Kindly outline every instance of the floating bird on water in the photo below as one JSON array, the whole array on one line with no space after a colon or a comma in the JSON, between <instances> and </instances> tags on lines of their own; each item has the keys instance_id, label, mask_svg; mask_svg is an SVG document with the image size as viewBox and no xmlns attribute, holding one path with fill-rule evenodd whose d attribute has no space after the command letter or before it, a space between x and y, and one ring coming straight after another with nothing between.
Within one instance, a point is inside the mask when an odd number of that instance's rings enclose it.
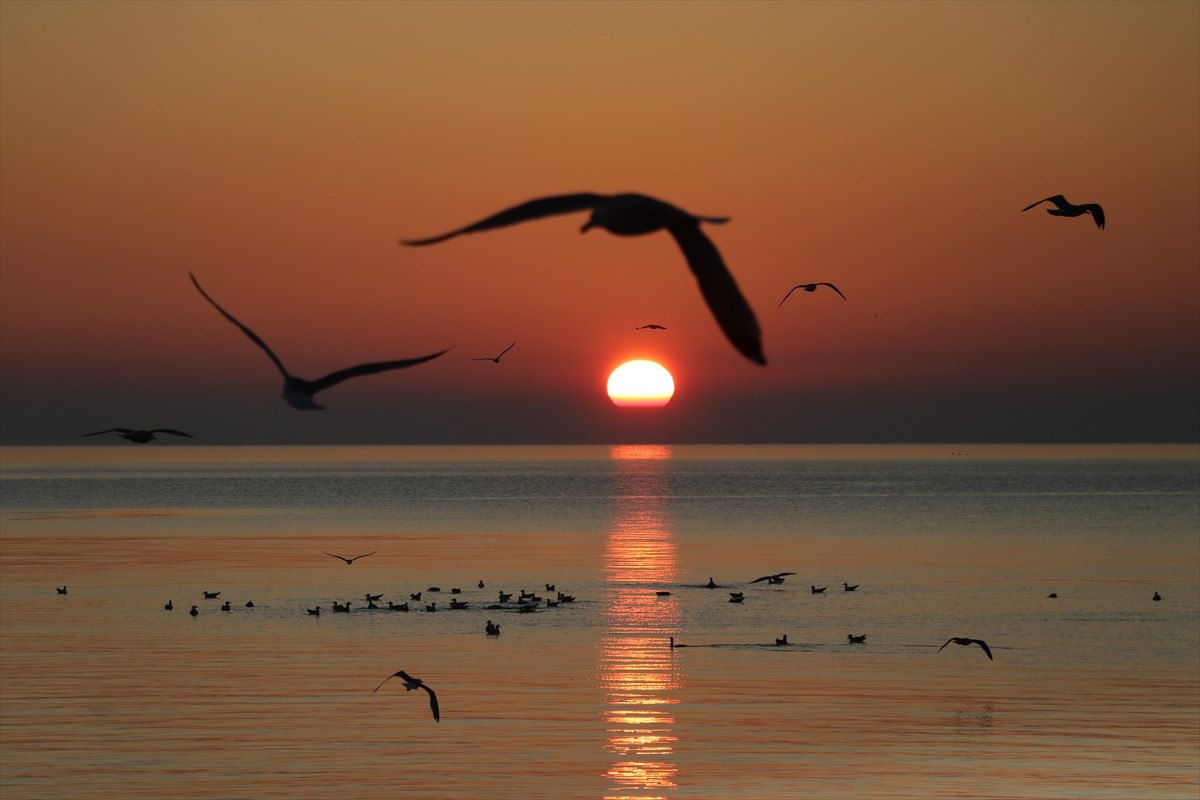
<instances>
[{"instance_id":1,"label":"floating bird on water","mask_svg":"<svg viewBox=\"0 0 1200 800\"><path fill-rule=\"evenodd\" d=\"M961 646L968 646L972 644L978 644L987 655L990 660L994 660L991 652L987 644L982 640L963 637L953 637L944 644L938 648L939 653L945 647L952 642Z\"/></svg>"},{"instance_id":2,"label":"floating bird on water","mask_svg":"<svg viewBox=\"0 0 1200 800\"><path fill-rule=\"evenodd\" d=\"M224 316L265 352L284 378L282 397L290 406L299 410L321 410L325 407L316 403L314 397L317 393L351 378L415 366L443 355L448 350L408 359L362 364L332 373L314 381L295 376L288 372L281 361L259 336L224 309L203 290L194 275L189 272L189 276L199 293Z\"/></svg>"},{"instance_id":3,"label":"floating bird on water","mask_svg":"<svg viewBox=\"0 0 1200 800\"><path fill-rule=\"evenodd\" d=\"M351 565L356 560L375 554L377 551L348 558L338 555L330 553L326 551L321 551L325 554L343 561L348 565Z\"/></svg>"},{"instance_id":4,"label":"floating bird on water","mask_svg":"<svg viewBox=\"0 0 1200 800\"><path fill-rule=\"evenodd\" d=\"M351 600L344 604L340 604L335 600L332 607L333 612L338 613L350 613Z\"/></svg>"},{"instance_id":5,"label":"floating bird on water","mask_svg":"<svg viewBox=\"0 0 1200 800\"><path fill-rule=\"evenodd\" d=\"M635 327L635 330L667 330L666 326L661 325L652 323L650 324Z\"/></svg>"},{"instance_id":6,"label":"floating bird on water","mask_svg":"<svg viewBox=\"0 0 1200 800\"><path fill-rule=\"evenodd\" d=\"M488 636L500 636L500 626L494 623L490 620L488 620L485 627L485 634Z\"/></svg>"},{"instance_id":7,"label":"floating bird on water","mask_svg":"<svg viewBox=\"0 0 1200 800\"><path fill-rule=\"evenodd\" d=\"M388 680L392 677L400 677L404 682L406 691L410 691L416 689L422 689L429 695L432 714L435 722L440 721L440 713L436 693L419 679L414 678L401 670L386 678L372 693L376 692Z\"/></svg>"},{"instance_id":8,"label":"floating bird on water","mask_svg":"<svg viewBox=\"0 0 1200 800\"><path fill-rule=\"evenodd\" d=\"M1154 601L1161 601L1161 597L1157 591L1155 591L1155 592L1152 599Z\"/></svg>"},{"instance_id":9,"label":"floating bird on water","mask_svg":"<svg viewBox=\"0 0 1200 800\"><path fill-rule=\"evenodd\" d=\"M502 591L498 591L498 598L500 602L509 602L512 597L512 592L506 593Z\"/></svg>"},{"instance_id":10,"label":"floating bird on water","mask_svg":"<svg viewBox=\"0 0 1200 800\"><path fill-rule=\"evenodd\" d=\"M191 434L173 429L160 429L144 430L124 428L115 428L81 435L86 436L92 436L115 432L119 434L121 438L137 443L142 444L155 440L157 433L163 433L190 438L194 438Z\"/></svg>"},{"instance_id":11,"label":"floating bird on water","mask_svg":"<svg viewBox=\"0 0 1200 800\"><path fill-rule=\"evenodd\" d=\"M394 611L409 612L409 607L408 602L400 604L396 604L389 600L388 605L388 609Z\"/></svg>"},{"instance_id":12,"label":"floating bird on water","mask_svg":"<svg viewBox=\"0 0 1200 800\"><path fill-rule=\"evenodd\" d=\"M58 587L55 588L56 594L60 595L64 595L68 594L67 586L65 585L60 588Z\"/></svg>"},{"instance_id":13,"label":"floating bird on water","mask_svg":"<svg viewBox=\"0 0 1200 800\"><path fill-rule=\"evenodd\" d=\"M223 611L232 611L231 602L227 600L222 604L221 609Z\"/></svg>"},{"instance_id":14,"label":"floating bird on water","mask_svg":"<svg viewBox=\"0 0 1200 800\"><path fill-rule=\"evenodd\" d=\"M305 609L308 615L316 616L320 615L321 608L322 607L318 606L312 609Z\"/></svg>"},{"instance_id":15,"label":"floating bird on water","mask_svg":"<svg viewBox=\"0 0 1200 800\"><path fill-rule=\"evenodd\" d=\"M866 635L858 635L860 636L851 635L847 635L848 643L865 643Z\"/></svg>"},{"instance_id":16,"label":"floating bird on water","mask_svg":"<svg viewBox=\"0 0 1200 800\"><path fill-rule=\"evenodd\" d=\"M426 612L436 612L436 602L434 602L426 605Z\"/></svg>"},{"instance_id":17,"label":"floating bird on water","mask_svg":"<svg viewBox=\"0 0 1200 800\"><path fill-rule=\"evenodd\" d=\"M485 584L483 580L480 580L477 585L478 588L481 589L485 588Z\"/></svg>"},{"instance_id":18,"label":"floating bird on water","mask_svg":"<svg viewBox=\"0 0 1200 800\"><path fill-rule=\"evenodd\" d=\"M775 638L775 646L785 646L789 644L786 633L782 638Z\"/></svg>"},{"instance_id":19,"label":"floating bird on water","mask_svg":"<svg viewBox=\"0 0 1200 800\"><path fill-rule=\"evenodd\" d=\"M369 602L380 600L383 594L377 594L373 595L369 593L365 593L364 598Z\"/></svg>"},{"instance_id":20,"label":"floating bird on water","mask_svg":"<svg viewBox=\"0 0 1200 800\"><path fill-rule=\"evenodd\" d=\"M730 598L728 602L733 603L742 603L744 600L744 595L741 593L730 593Z\"/></svg>"},{"instance_id":21,"label":"floating bird on water","mask_svg":"<svg viewBox=\"0 0 1200 800\"><path fill-rule=\"evenodd\" d=\"M194 617L198 616L198 610L196 605L192 605L189 614Z\"/></svg>"},{"instance_id":22,"label":"floating bird on water","mask_svg":"<svg viewBox=\"0 0 1200 800\"><path fill-rule=\"evenodd\" d=\"M204 599L214 599L218 598L221 593L220 591L214 592L210 592L204 589L203 594Z\"/></svg>"},{"instance_id":23,"label":"floating bird on water","mask_svg":"<svg viewBox=\"0 0 1200 800\"><path fill-rule=\"evenodd\" d=\"M1054 195L1026 206L1022 211L1027 211L1046 201L1054 204L1057 208L1047 209L1047 214L1064 217L1077 217L1086 213L1091 214L1098 228L1105 229L1105 218L1103 210L1099 204L1093 203L1075 205L1066 200L1063 195Z\"/></svg>"},{"instance_id":24,"label":"floating bird on water","mask_svg":"<svg viewBox=\"0 0 1200 800\"><path fill-rule=\"evenodd\" d=\"M1053 592L1049 594L1048 593L1047 598L1052 599L1057 599L1058 595L1054 592Z\"/></svg>"},{"instance_id":25,"label":"floating bird on water","mask_svg":"<svg viewBox=\"0 0 1200 800\"><path fill-rule=\"evenodd\" d=\"M544 584L545 588L545 590L549 592L552 591L556 591L556 585L547 583L548 584Z\"/></svg>"},{"instance_id":26,"label":"floating bird on water","mask_svg":"<svg viewBox=\"0 0 1200 800\"><path fill-rule=\"evenodd\" d=\"M789 291L780 302L778 308L790 297L792 293L798 289L811 293L815 292L818 287L822 286L826 286L832 289L845 300L847 299L843 293L834 284L827 282L815 282L817 283L798 284L793 287Z\"/></svg>"},{"instance_id":27,"label":"floating bird on water","mask_svg":"<svg viewBox=\"0 0 1200 800\"><path fill-rule=\"evenodd\" d=\"M738 287L717 249L701 230L700 223L725 223L729 218L697 216L658 199L638 194L626 193L614 195L579 193L538 198L505 210L468 226L437 236L414 240L402 240L403 244L413 246L431 245L464 234L489 230L545 217L590 210L591 216L580 232L598 227L620 236L635 236L666 229L682 251L710 310L729 341L745 357L759 364L767 363L761 347L761 332L753 311Z\"/></svg>"},{"instance_id":28,"label":"floating bird on water","mask_svg":"<svg viewBox=\"0 0 1200 800\"><path fill-rule=\"evenodd\" d=\"M708 582L705 586L705 588L719 588L711 576Z\"/></svg>"},{"instance_id":29,"label":"floating bird on water","mask_svg":"<svg viewBox=\"0 0 1200 800\"><path fill-rule=\"evenodd\" d=\"M660 590L656 591L656 596L663 597L670 596L672 592L665 590Z\"/></svg>"},{"instance_id":30,"label":"floating bird on water","mask_svg":"<svg viewBox=\"0 0 1200 800\"><path fill-rule=\"evenodd\" d=\"M844 582L843 587L844 585L844 591L849 592L855 591L859 586L858 584L852 585L848 585L850 584Z\"/></svg>"},{"instance_id":31,"label":"floating bird on water","mask_svg":"<svg viewBox=\"0 0 1200 800\"><path fill-rule=\"evenodd\" d=\"M244 607L249 608L253 608L255 604L251 601L247 601Z\"/></svg>"},{"instance_id":32,"label":"floating bird on water","mask_svg":"<svg viewBox=\"0 0 1200 800\"><path fill-rule=\"evenodd\" d=\"M164 610L171 611L173 610L173 602L172 600L168 600L166 604L164 606Z\"/></svg>"},{"instance_id":33,"label":"floating bird on water","mask_svg":"<svg viewBox=\"0 0 1200 800\"><path fill-rule=\"evenodd\" d=\"M468 608L470 602L466 601L462 601L455 599L450 599L450 608L453 610L460 610Z\"/></svg>"},{"instance_id":34,"label":"floating bird on water","mask_svg":"<svg viewBox=\"0 0 1200 800\"><path fill-rule=\"evenodd\" d=\"M756 583L766 581L770 584L779 584L784 582L785 576L790 576L798 573L790 572L782 572L773 575L763 576L750 581L750 583Z\"/></svg>"},{"instance_id":35,"label":"floating bird on water","mask_svg":"<svg viewBox=\"0 0 1200 800\"><path fill-rule=\"evenodd\" d=\"M410 593L410 599L416 601L420 601L421 599L422 592Z\"/></svg>"},{"instance_id":36,"label":"floating bird on water","mask_svg":"<svg viewBox=\"0 0 1200 800\"><path fill-rule=\"evenodd\" d=\"M516 340L506 348L498 355L494 357L488 357L472 358L472 360L479 361L490 361L496 364L499 364L502 357L516 345Z\"/></svg>"},{"instance_id":37,"label":"floating bird on water","mask_svg":"<svg viewBox=\"0 0 1200 800\"><path fill-rule=\"evenodd\" d=\"M828 587L816 587L810 585L811 593L816 594L824 593Z\"/></svg>"}]
</instances>

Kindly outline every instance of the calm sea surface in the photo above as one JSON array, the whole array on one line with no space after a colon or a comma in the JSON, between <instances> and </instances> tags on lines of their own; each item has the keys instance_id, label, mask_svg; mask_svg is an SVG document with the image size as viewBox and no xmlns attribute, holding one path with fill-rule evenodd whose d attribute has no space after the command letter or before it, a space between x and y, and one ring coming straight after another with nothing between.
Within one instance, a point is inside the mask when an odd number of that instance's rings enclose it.
<instances>
[{"instance_id":1,"label":"calm sea surface","mask_svg":"<svg viewBox=\"0 0 1200 800\"><path fill-rule=\"evenodd\" d=\"M0 460L0 795L18 798L872 798L1197 798L1200 794L1200 449L1189 447L670 447L212 448L152 445L1 449ZM402 668L437 691L442 721L434 723L425 694L384 678ZM544 598L535 614L485 606L522 589ZM939 648L951 635L986 640L995 660L976 645ZM408 613L385 610L421 590ZM368 556L348 566L322 552ZM752 579L792 571L781 585ZM333 601L353 601L351 613L332 613ZM367 610L367 594L381 594L383 609ZM483 635L488 619L502 626L499 638ZM546 607L561 591L577 599Z\"/></svg>"}]
</instances>

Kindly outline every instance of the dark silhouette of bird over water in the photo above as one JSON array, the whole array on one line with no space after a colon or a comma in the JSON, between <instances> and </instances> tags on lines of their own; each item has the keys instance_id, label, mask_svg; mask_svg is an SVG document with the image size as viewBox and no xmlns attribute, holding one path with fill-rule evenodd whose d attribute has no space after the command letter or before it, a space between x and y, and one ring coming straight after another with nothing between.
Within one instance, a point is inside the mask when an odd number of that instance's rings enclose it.
<instances>
[{"instance_id":1,"label":"dark silhouette of bird over water","mask_svg":"<svg viewBox=\"0 0 1200 800\"><path fill-rule=\"evenodd\" d=\"M1153 601L1161 601L1161 596L1156 590L1152 598Z\"/></svg>"},{"instance_id":2,"label":"dark silhouette of bird over water","mask_svg":"<svg viewBox=\"0 0 1200 800\"><path fill-rule=\"evenodd\" d=\"M168 600L164 606L164 610L172 611L174 607L172 600Z\"/></svg>"},{"instance_id":3,"label":"dark silhouette of bird over water","mask_svg":"<svg viewBox=\"0 0 1200 800\"><path fill-rule=\"evenodd\" d=\"M763 576L750 581L750 583L756 583L766 581L770 584L780 584L784 582L786 576L797 574L793 572L783 572L772 575Z\"/></svg>"},{"instance_id":4,"label":"dark silhouette of bird over water","mask_svg":"<svg viewBox=\"0 0 1200 800\"><path fill-rule=\"evenodd\" d=\"M155 434L163 433L190 438L194 438L191 434L173 429L156 429L146 430L123 428L114 428L81 435L86 437L115 432L122 438L129 441L141 444L156 440Z\"/></svg>"},{"instance_id":5,"label":"dark silhouette of bird over water","mask_svg":"<svg viewBox=\"0 0 1200 800\"><path fill-rule=\"evenodd\" d=\"M938 653L945 647L952 642L961 646L969 646L972 644L978 644L986 654L990 660L994 660L990 649L986 643L982 640L963 637L952 637L938 649Z\"/></svg>"},{"instance_id":6,"label":"dark silhouette of bird over water","mask_svg":"<svg viewBox=\"0 0 1200 800\"><path fill-rule=\"evenodd\" d=\"M852 635L848 634L847 638L849 643L865 643L866 635Z\"/></svg>"},{"instance_id":7,"label":"dark silhouette of bird over water","mask_svg":"<svg viewBox=\"0 0 1200 800\"><path fill-rule=\"evenodd\" d=\"M847 584L849 583L844 582L843 586L845 591L849 592L856 591L859 586L858 584L852 585Z\"/></svg>"},{"instance_id":8,"label":"dark silhouette of bird over water","mask_svg":"<svg viewBox=\"0 0 1200 800\"><path fill-rule=\"evenodd\" d=\"M494 357L486 357L474 358L471 360L480 361L490 361L496 364L500 363L501 358L515 346L516 342L514 339L514 342L504 349L501 353Z\"/></svg>"},{"instance_id":9,"label":"dark silhouette of bird over water","mask_svg":"<svg viewBox=\"0 0 1200 800\"><path fill-rule=\"evenodd\" d=\"M1053 195L1026 206L1022 211L1027 211L1043 203L1048 202L1052 203L1056 208L1047 209L1047 214L1064 217L1076 217L1085 214L1091 214L1098 228L1103 230L1105 226L1105 218L1103 210L1099 204L1091 203L1076 205L1067 201L1063 195Z\"/></svg>"},{"instance_id":10,"label":"dark silhouette of bird over water","mask_svg":"<svg viewBox=\"0 0 1200 800\"><path fill-rule=\"evenodd\" d=\"M326 551L321 551L325 554L343 561L348 565L351 565L354 561L372 555L378 551L373 551L369 553L347 558L342 556L330 553Z\"/></svg>"},{"instance_id":11,"label":"dark silhouette of bird over water","mask_svg":"<svg viewBox=\"0 0 1200 800\"><path fill-rule=\"evenodd\" d=\"M194 617L198 616L198 609L196 605L192 605L189 614Z\"/></svg>"},{"instance_id":12,"label":"dark silhouette of bird over water","mask_svg":"<svg viewBox=\"0 0 1200 800\"><path fill-rule=\"evenodd\" d=\"M761 346L761 332L754 313L715 246L701 230L700 223L726 223L728 217L705 217L692 214L668 203L645 195L626 193L611 195L579 193L538 198L507 209L470 225L438 236L412 240L402 240L402 245L417 246L434 244L460 235L484 231L551 216L589 210L591 214L581 233L597 226L619 236L643 235L665 229L674 239L682 251L709 308L730 343L745 357L759 364L767 363Z\"/></svg>"},{"instance_id":13,"label":"dark silhouette of bird over water","mask_svg":"<svg viewBox=\"0 0 1200 800\"><path fill-rule=\"evenodd\" d=\"M68 594L67 586L63 584L62 588L56 587L56 593L59 595L64 595Z\"/></svg>"},{"instance_id":14,"label":"dark silhouette of bird over water","mask_svg":"<svg viewBox=\"0 0 1200 800\"><path fill-rule=\"evenodd\" d=\"M818 587L810 585L811 593L814 594L820 594L826 591L827 587Z\"/></svg>"},{"instance_id":15,"label":"dark silhouette of bird over water","mask_svg":"<svg viewBox=\"0 0 1200 800\"><path fill-rule=\"evenodd\" d=\"M775 646L785 646L789 645L788 639L786 634L781 638L775 638Z\"/></svg>"},{"instance_id":16,"label":"dark silhouette of bird over water","mask_svg":"<svg viewBox=\"0 0 1200 800\"><path fill-rule=\"evenodd\" d=\"M237 327L253 342L263 350L284 378L282 397L290 406L299 410L321 410L325 407L317 404L314 398L317 393L352 378L415 366L443 355L448 350L408 359L361 364L331 373L317 380L309 380L295 376L288 372L281 361L261 338L248 327L239 321L223 308L204 291L193 274L189 272L192 283L204 298L223 316Z\"/></svg>"},{"instance_id":17,"label":"dark silhouette of bird over water","mask_svg":"<svg viewBox=\"0 0 1200 800\"><path fill-rule=\"evenodd\" d=\"M485 627L485 634L488 636L500 636L500 626L494 623L490 620L488 620Z\"/></svg>"},{"instance_id":18,"label":"dark silhouette of bird over water","mask_svg":"<svg viewBox=\"0 0 1200 800\"><path fill-rule=\"evenodd\" d=\"M834 284L827 282L814 282L816 283L798 284L791 288L778 305L781 306L790 297L792 293L798 289L811 293L815 292L819 286L826 286L832 289L845 300L847 299L843 293Z\"/></svg>"},{"instance_id":19,"label":"dark silhouette of bird over water","mask_svg":"<svg viewBox=\"0 0 1200 800\"><path fill-rule=\"evenodd\" d=\"M386 678L376 688L373 693L377 691L385 683L393 677L400 677L404 682L406 691L410 691L416 689L422 689L429 695L432 714L435 722L440 721L440 714L438 702L435 692L431 689L422 681L409 675L405 671L401 670Z\"/></svg>"},{"instance_id":20,"label":"dark silhouette of bird over water","mask_svg":"<svg viewBox=\"0 0 1200 800\"><path fill-rule=\"evenodd\" d=\"M635 327L635 330L666 330L667 328L663 325L651 323L644 325Z\"/></svg>"},{"instance_id":21,"label":"dark silhouette of bird over water","mask_svg":"<svg viewBox=\"0 0 1200 800\"><path fill-rule=\"evenodd\" d=\"M218 598L221 593L221 591L212 592L205 590L203 592L203 597L206 599L214 599Z\"/></svg>"}]
</instances>

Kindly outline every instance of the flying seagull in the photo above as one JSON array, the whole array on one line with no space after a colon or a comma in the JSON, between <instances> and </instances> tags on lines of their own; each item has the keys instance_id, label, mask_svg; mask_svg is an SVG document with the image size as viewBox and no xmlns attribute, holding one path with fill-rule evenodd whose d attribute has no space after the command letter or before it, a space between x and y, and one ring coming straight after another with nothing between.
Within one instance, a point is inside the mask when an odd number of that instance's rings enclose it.
<instances>
[{"instance_id":1,"label":"flying seagull","mask_svg":"<svg viewBox=\"0 0 1200 800\"><path fill-rule=\"evenodd\" d=\"M438 703L436 695L433 690L423 683L420 679L414 678L402 670L386 678L373 692L377 691L388 680L392 677L400 677L404 682L406 691L410 691L416 689L422 689L429 694L430 701L430 705L435 722L440 721L440 715Z\"/></svg>"},{"instance_id":2,"label":"flying seagull","mask_svg":"<svg viewBox=\"0 0 1200 800\"><path fill-rule=\"evenodd\" d=\"M194 438L191 434L173 429L138 430L126 428L115 428L81 435L84 436L92 436L115 432L122 438L140 444L147 443L156 439L155 433L163 433L190 438Z\"/></svg>"},{"instance_id":3,"label":"flying seagull","mask_svg":"<svg viewBox=\"0 0 1200 800\"><path fill-rule=\"evenodd\" d=\"M1027 211L1042 203L1047 202L1054 204L1057 208L1047 209L1047 214L1064 217L1077 217L1086 213L1091 214L1098 228L1105 229L1105 218L1103 210L1099 204L1091 203L1076 205L1067 201L1063 195L1055 195L1038 201L1027 206L1021 211Z\"/></svg>"},{"instance_id":4,"label":"flying seagull","mask_svg":"<svg viewBox=\"0 0 1200 800\"><path fill-rule=\"evenodd\" d=\"M414 366L436 358L448 350L409 359L362 364L335 372L313 381L295 376L288 372L281 361L263 340L248 327L239 321L223 308L205 292L193 274L189 272L189 277L200 294L224 316L265 352L285 379L281 397L291 406L299 410L321 410L325 407L315 403L315 394L351 378Z\"/></svg>"},{"instance_id":5,"label":"flying seagull","mask_svg":"<svg viewBox=\"0 0 1200 800\"><path fill-rule=\"evenodd\" d=\"M516 340L506 348L498 355L494 357L488 357L474 358L471 360L480 361L490 361L494 363L499 364L502 357L516 345Z\"/></svg>"},{"instance_id":6,"label":"flying seagull","mask_svg":"<svg viewBox=\"0 0 1200 800\"><path fill-rule=\"evenodd\" d=\"M725 223L729 218L697 216L663 201L643 195L628 193L609 195L579 193L538 198L507 209L470 225L438 236L413 240L402 240L402 244L413 246L431 245L464 234L483 231L550 216L590 210L591 214L581 233L598 226L618 236L635 236L666 229L681 249L709 308L727 338L742 355L759 364L767 363L761 347L761 332L755 316L713 243L701 232L700 223Z\"/></svg>"},{"instance_id":7,"label":"flying seagull","mask_svg":"<svg viewBox=\"0 0 1200 800\"><path fill-rule=\"evenodd\" d=\"M647 329L652 330L667 330L666 326L658 324L651 323L646 325L640 326L635 327L635 330L643 330Z\"/></svg>"},{"instance_id":8,"label":"flying seagull","mask_svg":"<svg viewBox=\"0 0 1200 800\"><path fill-rule=\"evenodd\" d=\"M938 648L939 653L945 647L952 642L961 646L968 646L972 644L978 644L988 656L989 660L994 660L991 652L988 646L983 640L961 637L952 637L944 644Z\"/></svg>"},{"instance_id":9,"label":"flying seagull","mask_svg":"<svg viewBox=\"0 0 1200 800\"><path fill-rule=\"evenodd\" d=\"M328 551L321 551L325 554L343 561L348 565L352 564L355 560L372 555L378 551L373 551L370 553L359 555L349 558L326 552Z\"/></svg>"},{"instance_id":10,"label":"flying seagull","mask_svg":"<svg viewBox=\"0 0 1200 800\"><path fill-rule=\"evenodd\" d=\"M790 297L792 293L798 289L811 293L816 291L819 286L826 286L832 289L845 300L847 299L843 293L834 284L827 282L815 282L817 283L797 284L789 291L779 303L779 307Z\"/></svg>"},{"instance_id":11,"label":"flying seagull","mask_svg":"<svg viewBox=\"0 0 1200 800\"><path fill-rule=\"evenodd\" d=\"M770 584L779 584L785 581L785 576L788 576L798 574L793 572L783 572L772 575L763 576L750 581L750 583L756 583L766 581Z\"/></svg>"}]
</instances>

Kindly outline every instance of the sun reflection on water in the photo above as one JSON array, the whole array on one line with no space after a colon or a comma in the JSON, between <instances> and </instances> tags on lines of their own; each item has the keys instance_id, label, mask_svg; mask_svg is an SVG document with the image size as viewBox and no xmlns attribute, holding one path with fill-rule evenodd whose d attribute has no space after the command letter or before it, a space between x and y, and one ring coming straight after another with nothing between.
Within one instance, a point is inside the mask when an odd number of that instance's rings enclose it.
<instances>
[{"instance_id":1,"label":"sun reflection on water","mask_svg":"<svg viewBox=\"0 0 1200 800\"><path fill-rule=\"evenodd\" d=\"M607 627L599 655L598 674L608 702L602 716L607 736L605 748L617 758L606 772L613 785L606 797L623 800L651 800L676 787L677 766L670 760L678 738L672 733L675 720L671 708L676 704L681 675L666 640L676 633L681 613L673 596L656 596L655 589L673 584L677 577L676 551L665 501L670 446L640 445L613 447L609 453L614 468L616 513L605 551Z\"/></svg>"}]
</instances>

